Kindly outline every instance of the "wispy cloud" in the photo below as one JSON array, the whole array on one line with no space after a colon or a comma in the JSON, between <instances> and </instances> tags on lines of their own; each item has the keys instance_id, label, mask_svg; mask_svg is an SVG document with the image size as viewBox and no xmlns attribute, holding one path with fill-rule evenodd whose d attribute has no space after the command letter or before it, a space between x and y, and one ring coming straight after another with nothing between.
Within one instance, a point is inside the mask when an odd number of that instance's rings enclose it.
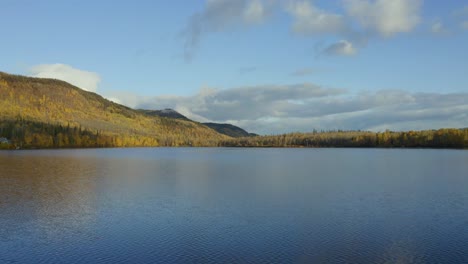
<instances>
[{"instance_id":1,"label":"wispy cloud","mask_svg":"<svg viewBox=\"0 0 468 264\"><path fill-rule=\"evenodd\" d=\"M345 40L341 40L328 46L329 47L325 48L323 52L328 55L333 55L350 56L354 55L358 52L354 45L350 42Z\"/></svg>"},{"instance_id":2,"label":"wispy cloud","mask_svg":"<svg viewBox=\"0 0 468 264\"><path fill-rule=\"evenodd\" d=\"M69 65L56 63L58 64L43 64L34 66L29 69L29 74L34 77L47 78L51 78L65 81L70 83L82 89L87 91L96 92L101 79L97 73L83 70L77 69Z\"/></svg>"},{"instance_id":3,"label":"wispy cloud","mask_svg":"<svg viewBox=\"0 0 468 264\"><path fill-rule=\"evenodd\" d=\"M438 20L434 22L431 27L431 31L433 34L440 35L445 35L449 33L449 30L445 28L445 27L441 20Z\"/></svg>"},{"instance_id":4,"label":"wispy cloud","mask_svg":"<svg viewBox=\"0 0 468 264\"><path fill-rule=\"evenodd\" d=\"M193 57L204 34L223 31L237 25L249 26L261 23L269 15L268 7L260 0L207 0L204 9L200 12L196 13L190 18L186 28L181 32L184 39L184 58L190 61Z\"/></svg>"}]
</instances>

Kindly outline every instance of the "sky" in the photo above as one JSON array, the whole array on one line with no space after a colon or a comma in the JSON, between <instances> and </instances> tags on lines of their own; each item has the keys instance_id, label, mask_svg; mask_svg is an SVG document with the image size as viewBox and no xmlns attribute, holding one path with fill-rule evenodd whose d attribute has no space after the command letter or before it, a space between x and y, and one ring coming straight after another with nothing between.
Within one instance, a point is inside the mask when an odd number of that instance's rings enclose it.
<instances>
[{"instance_id":1,"label":"sky","mask_svg":"<svg viewBox=\"0 0 468 264\"><path fill-rule=\"evenodd\" d=\"M0 40L0 71L30 76L65 80L83 89L97 93L113 101L135 108L157 109L172 108L197 121L230 123L260 134L273 134L319 130L417 130L447 127L468 127L468 0L161 0L113 1L69 0L0 0L0 22L2 29Z\"/></svg>"}]
</instances>

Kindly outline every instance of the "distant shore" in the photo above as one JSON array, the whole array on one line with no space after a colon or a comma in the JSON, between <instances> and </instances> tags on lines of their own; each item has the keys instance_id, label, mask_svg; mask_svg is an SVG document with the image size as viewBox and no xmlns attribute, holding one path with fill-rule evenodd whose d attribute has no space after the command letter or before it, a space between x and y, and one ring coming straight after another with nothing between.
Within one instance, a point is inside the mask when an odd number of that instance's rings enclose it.
<instances>
[{"instance_id":1,"label":"distant shore","mask_svg":"<svg viewBox=\"0 0 468 264\"><path fill-rule=\"evenodd\" d=\"M196 145L191 144L190 138L178 144L173 144L169 141L149 146L129 143L122 145L107 144L99 146L98 141L93 142L87 141L85 145L77 144L84 140L74 138L75 134L69 135L65 134L60 137L69 139L66 145L57 139L52 139L52 144L45 145L41 145L42 140L30 141L18 138L10 139L4 138L4 143L0 144L0 149L52 149L75 148L103 148L126 147L245 147L270 148L274 147L279 148L417 148L422 149L426 148L437 149L468 149L468 129L440 129L436 130L413 131L395 132L390 131L380 132L356 131L335 131L304 133L294 133L279 135L261 136L247 137L205 142L200 142Z\"/></svg>"}]
</instances>

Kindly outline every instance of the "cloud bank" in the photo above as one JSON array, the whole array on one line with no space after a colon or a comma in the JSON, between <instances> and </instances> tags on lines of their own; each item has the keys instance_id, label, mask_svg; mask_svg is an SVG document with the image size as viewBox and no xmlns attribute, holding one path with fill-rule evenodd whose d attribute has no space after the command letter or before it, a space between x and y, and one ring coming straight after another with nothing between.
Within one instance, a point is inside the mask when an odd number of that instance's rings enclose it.
<instances>
[{"instance_id":1,"label":"cloud bank","mask_svg":"<svg viewBox=\"0 0 468 264\"><path fill-rule=\"evenodd\" d=\"M375 92L366 92L354 93L341 89L326 88L309 83L290 85L268 85L222 89L203 88L197 94L190 96L158 96L150 98L144 97L132 98L131 103L134 108L155 109L172 108L195 120L203 122L209 121L234 124L256 133L265 134L272 134L301 131L341 129L366 130L381 131L386 129L399 130L409 130L430 129L444 127L468 127L468 93L454 93L450 94L434 93L415 93L398 90L382 90ZM120 98L122 102L128 104L125 98Z\"/></svg>"},{"instance_id":2,"label":"cloud bank","mask_svg":"<svg viewBox=\"0 0 468 264\"><path fill-rule=\"evenodd\" d=\"M101 79L97 73L82 70L74 68L71 66L63 64L42 64L34 66L29 69L29 74L34 77L45 78L51 78L65 81L87 91L96 92Z\"/></svg>"}]
</instances>

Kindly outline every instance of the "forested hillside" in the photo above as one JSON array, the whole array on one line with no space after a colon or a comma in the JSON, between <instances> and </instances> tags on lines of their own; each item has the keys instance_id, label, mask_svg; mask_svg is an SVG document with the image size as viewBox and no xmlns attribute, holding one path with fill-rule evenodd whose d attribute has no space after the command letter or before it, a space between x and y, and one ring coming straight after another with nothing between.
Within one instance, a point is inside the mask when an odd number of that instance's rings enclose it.
<instances>
[{"instance_id":1,"label":"forested hillside","mask_svg":"<svg viewBox=\"0 0 468 264\"><path fill-rule=\"evenodd\" d=\"M192 121L183 115L172 109L154 110L152 110L138 109L138 111L143 113L147 115L154 116L164 117L169 118L187 120Z\"/></svg>"},{"instance_id":2,"label":"forested hillside","mask_svg":"<svg viewBox=\"0 0 468 264\"><path fill-rule=\"evenodd\" d=\"M257 136L256 134L250 133L239 127L229 124L209 123L202 123L205 125L213 129L219 133L227 135L231 137L237 138L240 137L248 137Z\"/></svg>"},{"instance_id":3,"label":"forested hillside","mask_svg":"<svg viewBox=\"0 0 468 264\"><path fill-rule=\"evenodd\" d=\"M35 78L0 73L0 136L9 139L13 144L24 148L61 147L117 147L140 146L217 146L219 140L225 140L229 138L201 124L187 120L182 120L152 116L112 102L94 93L87 92L65 82L58 80Z\"/></svg>"}]
</instances>

